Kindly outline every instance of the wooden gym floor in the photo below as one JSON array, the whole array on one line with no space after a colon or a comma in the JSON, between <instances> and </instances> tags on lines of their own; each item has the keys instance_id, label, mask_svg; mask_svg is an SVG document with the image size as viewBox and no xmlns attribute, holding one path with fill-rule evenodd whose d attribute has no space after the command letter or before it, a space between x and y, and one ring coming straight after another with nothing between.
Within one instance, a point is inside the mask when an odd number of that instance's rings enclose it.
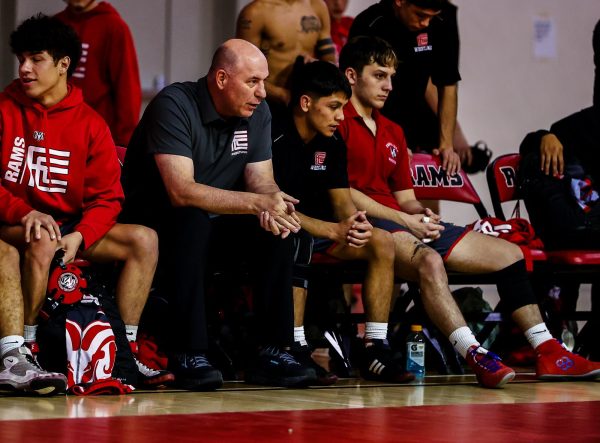
<instances>
[{"instance_id":1,"label":"wooden gym floor","mask_svg":"<svg viewBox=\"0 0 600 443\"><path fill-rule=\"evenodd\" d=\"M458 376L427 376L423 384L386 385L345 378L332 387L291 390L255 387L239 382L228 382L217 392L202 393L173 390L155 391L137 391L131 395L87 397L63 396L46 398L34 397L0 396L0 442L148 442L328 442L539 442L600 442L600 385L599 381L559 383L537 382L532 372L519 372L515 380L499 390L480 389L472 375Z\"/></svg>"}]
</instances>

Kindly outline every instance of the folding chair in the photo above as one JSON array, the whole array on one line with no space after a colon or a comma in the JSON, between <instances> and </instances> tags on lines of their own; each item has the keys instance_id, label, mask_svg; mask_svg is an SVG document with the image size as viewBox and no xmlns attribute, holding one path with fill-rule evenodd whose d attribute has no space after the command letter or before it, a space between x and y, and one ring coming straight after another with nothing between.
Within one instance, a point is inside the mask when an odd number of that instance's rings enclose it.
<instances>
[{"instance_id":1,"label":"folding chair","mask_svg":"<svg viewBox=\"0 0 600 443\"><path fill-rule=\"evenodd\" d=\"M501 219L506 220L502 207L502 203L512 201L519 201L521 197L517 184L517 180L520 158L520 154L507 154L497 158L491 162L486 171L486 177L494 211L496 217ZM582 272L586 266L595 266L600 265L600 251L594 250L586 250L575 249L571 250L550 251L532 250L532 254L534 261L546 261L553 265L569 267L576 266L581 268L576 272ZM592 269L591 271L596 272L600 269Z\"/></svg>"},{"instance_id":2,"label":"folding chair","mask_svg":"<svg viewBox=\"0 0 600 443\"><path fill-rule=\"evenodd\" d=\"M442 169L439 157L423 153L418 153L413 155L411 163L411 172L414 190L418 200L441 200L472 204L475 208L479 217L483 218L489 215L478 194L465 172L461 170L459 173L453 176L448 176Z\"/></svg>"},{"instance_id":3,"label":"folding chair","mask_svg":"<svg viewBox=\"0 0 600 443\"><path fill-rule=\"evenodd\" d=\"M586 250L574 249L570 250L546 251L542 250L531 250L534 263L533 281L535 285L547 283L557 278L564 282L600 284L600 250ZM506 219L502 207L502 203L512 201L519 201L521 196L517 185L520 159L520 154L514 153L501 156L492 161L487 168L486 176L495 216L504 220ZM588 320L593 317L591 312L577 312L561 313L558 321L571 320Z\"/></svg>"}]
</instances>

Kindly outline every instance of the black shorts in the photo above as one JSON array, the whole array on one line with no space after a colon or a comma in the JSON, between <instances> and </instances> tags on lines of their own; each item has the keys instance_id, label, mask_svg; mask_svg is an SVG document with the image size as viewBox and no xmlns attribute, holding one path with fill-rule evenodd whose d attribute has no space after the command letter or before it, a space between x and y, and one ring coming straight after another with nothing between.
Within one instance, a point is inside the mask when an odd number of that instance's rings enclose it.
<instances>
[{"instance_id":1,"label":"black shorts","mask_svg":"<svg viewBox=\"0 0 600 443\"><path fill-rule=\"evenodd\" d=\"M79 217L77 219L65 221L61 223L59 227L60 227L61 236L66 236L66 235L71 233L80 221Z\"/></svg>"},{"instance_id":2,"label":"black shorts","mask_svg":"<svg viewBox=\"0 0 600 443\"><path fill-rule=\"evenodd\" d=\"M440 238L426 244L440 254L445 261L453 249L468 231L465 227L455 225L451 223L441 222L439 223L445 227L441 234ZM386 219L373 218L369 218L369 220L373 226L387 231L391 233L398 232L406 232L410 233L410 231L407 227Z\"/></svg>"}]
</instances>

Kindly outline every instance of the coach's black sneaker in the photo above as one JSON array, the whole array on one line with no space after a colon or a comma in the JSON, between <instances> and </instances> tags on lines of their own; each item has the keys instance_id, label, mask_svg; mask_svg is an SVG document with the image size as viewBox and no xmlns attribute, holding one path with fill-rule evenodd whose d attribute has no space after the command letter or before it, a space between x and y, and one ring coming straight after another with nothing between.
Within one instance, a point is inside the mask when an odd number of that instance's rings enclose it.
<instances>
[{"instance_id":1,"label":"coach's black sneaker","mask_svg":"<svg viewBox=\"0 0 600 443\"><path fill-rule=\"evenodd\" d=\"M311 356L312 352L308 345L301 345L301 343L296 341L292 346L289 352L299 363L306 367L314 369L316 374L316 380L315 384L323 386L328 386L336 383L338 379L337 375L332 372L328 371L316 362L315 362Z\"/></svg>"},{"instance_id":2,"label":"coach's black sneaker","mask_svg":"<svg viewBox=\"0 0 600 443\"><path fill-rule=\"evenodd\" d=\"M365 347L360 370L361 375L364 379L392 383L405 383L414 380L414 374L405 371L401 362L394 359L392 351L387 340L379 339L365 339Z\"/></svg>"},{"instance_id":3,"label":"coach's black sneaker","mask_svg":"<svg viewBox=\"0 0 600 443\"><path fill-rule=\"evenodd\" d=\"M183 389L198 391L211 391L221 387L223 383L223 378L220 371L212 367L204 354L198 353L174 353L169 356L168 365L168 369L175 375L175 385Z\"/></svg>"},{"instance_id":4,"label":"coach's black sneaker","mask_svg":"<svg viewBox=\"0 0 600 443\"><path fill-rule=\"evenodd\" d=\"M316 381L316 375L315 370L300 363L289 353L281 350L280 348L273 346L266 346L260 351L254 366L246 371L245 379L247 383L261 385L287 387L305 387Z\"/></svg>"}]
</instances>

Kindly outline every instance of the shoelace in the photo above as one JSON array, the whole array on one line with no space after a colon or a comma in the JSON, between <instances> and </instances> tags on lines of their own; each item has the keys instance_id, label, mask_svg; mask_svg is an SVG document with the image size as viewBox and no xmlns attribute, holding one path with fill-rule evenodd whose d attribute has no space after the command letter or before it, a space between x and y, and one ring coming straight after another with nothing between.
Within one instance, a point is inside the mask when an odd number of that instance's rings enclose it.
<instances>
[{"instance_id":1,"label":"shoelace","mask_svg":"<svg viewBox=\"0 0 600 443\"><path fill-rule=\"evenodd\" d=\"M299 364L295 358L290 354L286 352L281 352L280 351L279 356L286 364L291 365L299 365Z\"/></svg>"},{"instance_id":2,"label":"shoelace","mask_svg":"<svg viewBox=\"0 0 600 443\"><path fill-rule=\"evenodd\" d=\"M501 367L499 363L502 360L499 356L489 351L486 353L478 351L481 348L478 348L469 352L473 353L472 354L475 362L479 365L483 367L491 372L494 372L500 369ZM479 354L481 357L480 359L476 359Z\"/></svg>"},{"instance_id":3,"label":"shoelace","mask_svg":"<svg viewBox=\"0 0 600 443\"><path fill-rule=\"evenodd\" d=\"M288 352L282 351L278 348L273 346L269 346L264 348L264 351L272 355L280 358L285 364L292 365L299 365L298 361L290 354Z\"/></svg>"},{"instance_id":4,"label":"shoelace","mask_svg":"<svg viewBox=\"0 0 600 443\"><path fill-rule=\"evenodd\" d=\"M136 357L135 359L139 372L146 376L154 376L160 374L160 371L151 368L147 366L139 360Z\"/></svg>"},{"instance_id":5,"label":"shoelace","mask_svg":"<svg viewBox=\"0 0 600 443\"><path fill-rule=\"evenodd\" d=\"M43 370L36 358L29 354L25 354L25 358L27 361L29 363L36 367L37 369L42 370Z\"/></svg>"},{"instance_id":6,"label":"shoelace","mask_svg":"<svg viewBox=\"0 0 600 443\"><path fill-rule=\"evenodd\" d=\"M185 364L191 363L190 366L198 368L199 367L205 367L210 366L210 364L207 359L204 355L195 355L193 356L186 356L185 359Z\"/></svg>"}]
</instances>

